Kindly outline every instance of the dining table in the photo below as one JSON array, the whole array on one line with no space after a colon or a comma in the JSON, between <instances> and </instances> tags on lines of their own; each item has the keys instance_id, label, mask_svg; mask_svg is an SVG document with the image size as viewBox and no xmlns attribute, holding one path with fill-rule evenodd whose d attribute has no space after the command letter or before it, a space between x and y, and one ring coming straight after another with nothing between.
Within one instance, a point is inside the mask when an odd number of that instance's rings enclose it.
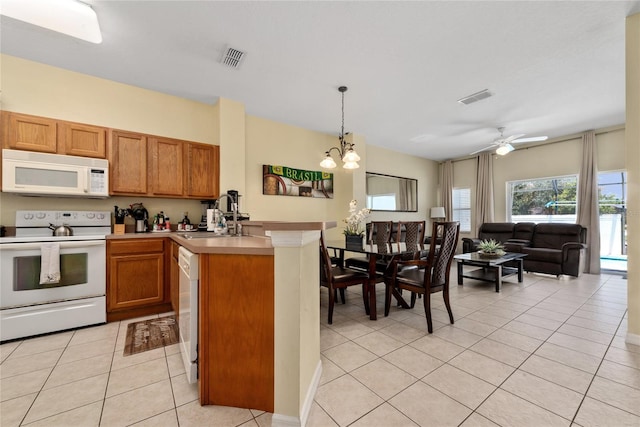
<instances>
[{"instance_id":1,"label":"dining table","mask_svg":"<svg viewBox=\"0 0 640 427\"><path fill-rule=\"evenodd\" d=\"M370 320L377 320L376 299L375 284L383 277L383 273L377 270L377 260L384 260L388 268L396 257L413 257L415 252L406 250L402 243L388 243L385 249L374 244L362 244L362 246L347 246L346 240L329 240L325 242L327 249L338 251L336 257L339 266L344 266L345 256L345 252L349 252L363 254L368 258L368 269L367 267L368 280L366 288L368 294L369 304L369 312Z\"/></svg>"}]
</instances>

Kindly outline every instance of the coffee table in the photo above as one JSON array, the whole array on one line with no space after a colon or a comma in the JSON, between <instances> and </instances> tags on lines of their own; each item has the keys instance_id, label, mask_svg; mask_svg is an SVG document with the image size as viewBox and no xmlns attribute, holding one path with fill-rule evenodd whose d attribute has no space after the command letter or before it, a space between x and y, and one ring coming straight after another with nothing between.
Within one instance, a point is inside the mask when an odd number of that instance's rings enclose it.
<instances>
[{"instance_id":1,"label":"coffee table","mask_svg":"<svg viewBox=\"0 0 640 427\"><path fill-rule=\"evenodd\" d=\"M457 262L458 285L463 285L463 278L468 278L495 283L496 292L500 292L503 278L517 274L519 283L523 282L523 259L528 254L518 253L506 253L502 256L494 258L483 256L476 252L455 255L454 258ZM475 270L464 272L462 266L476 266L481 268Z\"/></svg>"}]
</instances>

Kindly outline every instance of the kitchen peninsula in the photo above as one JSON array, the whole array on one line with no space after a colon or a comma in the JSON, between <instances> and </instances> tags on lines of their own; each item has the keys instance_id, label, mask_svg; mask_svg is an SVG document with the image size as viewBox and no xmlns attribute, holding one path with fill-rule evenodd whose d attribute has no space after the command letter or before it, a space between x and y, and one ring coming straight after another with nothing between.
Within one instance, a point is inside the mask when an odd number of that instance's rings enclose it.
<instances>
[{"instance_id":1,"label":"kitchen peninsula","mask_svg":"<svg viewBox=\"0 0 640 427\"><path fill-rule=\"evenodd\" d=\"M251 231L252 236L198 238L187 238L184 233L171 233L172 240L200 256L199 289L199 392L201 405L213 404L259 409L274 413L273 425L304 425L321 375L319 339L318 244L320 230L335 227L335 222L251 222L243 229Z\"/></svg>"}]
</instances>

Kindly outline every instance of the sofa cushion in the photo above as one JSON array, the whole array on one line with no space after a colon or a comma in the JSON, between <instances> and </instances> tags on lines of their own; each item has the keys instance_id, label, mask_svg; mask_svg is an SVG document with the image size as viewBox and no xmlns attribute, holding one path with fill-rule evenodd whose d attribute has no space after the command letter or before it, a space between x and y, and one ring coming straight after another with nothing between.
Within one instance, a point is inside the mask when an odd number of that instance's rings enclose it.
<instances>
[{"instance_id":1,"label":"sofa cushion","mask_svg":"<svg viewBox=\"0 0 640 427\"><path fill-rule=\"evenodd\" d=\"M543 223L542 223L536 225L535 232L532 241L532 247L539 248L561 249L564 243L571 242L582 243L581 240L582 226L578 224Z\"/></svg>"},{"instance_id":2,"label":"sofa cushion","mask_svg":"<svg viewBox=\"0 0 640 427\"><path fill-rule=\"evenodd\" d=\"M536 224L532 222L523 222L519 223L515 223L513 233L513 238L519 240L531 240L533 236Z\"/></svg>"},{"instance_id":3,"label":"sofa cushion","mask_svg":"<svg viewBox=\"0 0 640 427\"><path fill-rule=\"evenodd\" d=\"M491 239L495 240L499 242L505 242L513 237L514 223L483 223L478 234L478 238L482 240L487 240Z\"/></svg>"},{"instance_id":4,"label":"sofa cushion","mask_svg":"<svg viewBox=\"0 0 640 427\"><path fill-rule=\"evenodd\" d=\"M538 261L552 263L562 264L562 250L544 248L524 247L522 249L522 253L528 254L524 261Z\"/></svg>"}]
</instances>

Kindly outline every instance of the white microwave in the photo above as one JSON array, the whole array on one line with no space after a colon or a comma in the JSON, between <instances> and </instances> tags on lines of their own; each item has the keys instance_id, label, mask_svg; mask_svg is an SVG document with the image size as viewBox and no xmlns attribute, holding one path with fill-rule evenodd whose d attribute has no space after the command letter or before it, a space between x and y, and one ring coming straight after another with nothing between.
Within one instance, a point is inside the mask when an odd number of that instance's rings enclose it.
<instances>
[{"instance_id":1,"label":"white microwave","mask_svg":"<svg viewBox=\"0 0 640 427\"><path fill-rule=\"evenodd\" d=\"M2 191L27 195L103 198L109 197L109 173L107 160L83 157L4 149L2 149Z\"/></svg>"}]
</instances>

